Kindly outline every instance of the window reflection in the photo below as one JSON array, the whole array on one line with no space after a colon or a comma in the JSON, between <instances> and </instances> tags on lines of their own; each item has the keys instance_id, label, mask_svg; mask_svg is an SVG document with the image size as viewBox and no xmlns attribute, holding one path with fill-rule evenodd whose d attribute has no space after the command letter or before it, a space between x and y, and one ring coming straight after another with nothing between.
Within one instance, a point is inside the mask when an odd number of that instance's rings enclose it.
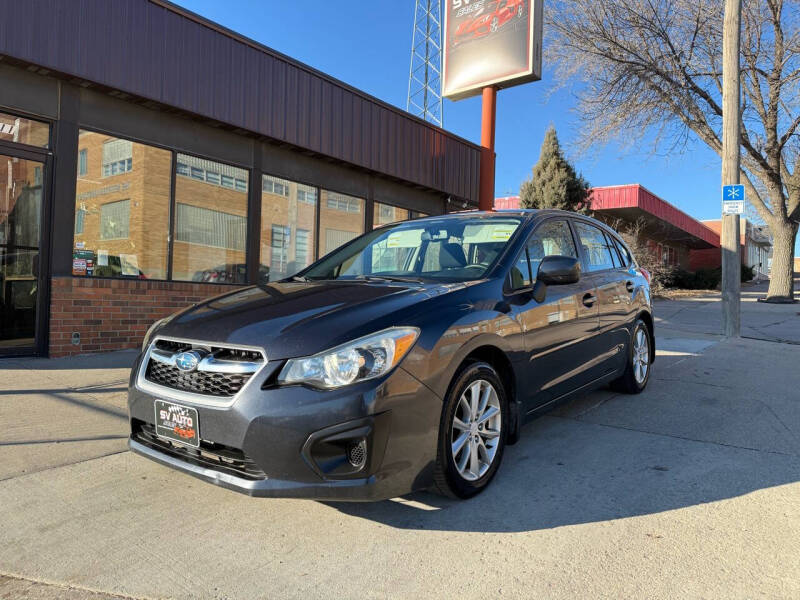
<instances>
[{"instance_id":1,"label":"window reflection","mask_svg":"<svg viewBox=\"0 0 800 600\"><path fill-rule=\"evenodd\" d=\"M42 196L41 173L42 163L0 155L0 348L28 346L33 345L35 333L35 316L38 290L40 222Z\"/></svg>"},{"instance_id":2,"label":"window reflection","mask_svg":"<svg viewBox=\"0 0 800 600\"><path fill-rule=\"evenodd\" d=\"M314 261L315 252L314 238L317 204L317 191L315 187L268 175L262 175L261 235L260 240L260 265L259 282L274 281L290 276Z\"/></svg>"},{"instance_id":3,"label":"window reflection","mask_svg":"<svg viewBox=\"0 0 800 600\"><path fill-rule=\"evenodd\" d=\"M378 227L384 225L409 219L409 210L392 206L375 201L373 219L373 227Z\"/></svg>"},{"instance_id":4,"label":"window reflection","mask_svg":"<svg viewBox=\"0 0 800 600\"><path fill-rule=\"evenodd\" d=\"M175 240L173 250L173 279L214 283L246 283L246 247L248 171L241 168L179 153L176 162L175 213Z\"/></svg>"},{"instance_id":5,"label":"window reflection","mask_svg":"<svg viewBox=\"0 0 800 600\"><path fill-rule=\"evenodd\" d=\"M0 112L0 140L19 143L46 148L49 147L49 124Z\"/></svg>"},{"instance_id":6,"label":"window reflection","mask_svg":"<svg viewBox=\"0 0 800 600\"><path fill-rule=\"evenodd\" d=\"M320 224L320 255L326 254L355 238L364 232L364 199L325 190L321 190Z\"/></svg>"},{"instance_id":7,"label":"window reflection","mask_svg":"<svg viewBox=\"0 0 800 600\"><path fill-rule=\"evenodd\" d=\"M100 133L82 130L79 135L73 258L73 276L87 276L166 279L167 271L171 162L171 155L169 151Z\"/></svg>"}]
</instances>

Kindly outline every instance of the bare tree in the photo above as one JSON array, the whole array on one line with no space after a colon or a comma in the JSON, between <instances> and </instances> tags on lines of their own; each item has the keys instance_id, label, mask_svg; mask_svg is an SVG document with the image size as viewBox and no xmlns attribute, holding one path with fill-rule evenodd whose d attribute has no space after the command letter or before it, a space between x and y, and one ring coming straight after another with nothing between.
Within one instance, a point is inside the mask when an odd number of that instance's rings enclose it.
<instances>
[{"instance_id":1,"label":"bare tree","mask_svg":"<svg viewBox=\"0 0 800 600\"><path fill-rule=\"evenodd\" d=\"M656 133L654 149L684 150L686 141L697 138L722 155L722 46L723 2L714 0L555 0L549 7L547 49L551 63L555 64L561 81L580 80L578 110L585 124L582 141L588 146L625 136L638 141L646 130ZM751 202L769 227L775 241L768 300L779 302L793 297L793 259L800 212L800 4L796 0L743 0L741 81L742 85L741 175Z\"/></svg>"}]
</instances>

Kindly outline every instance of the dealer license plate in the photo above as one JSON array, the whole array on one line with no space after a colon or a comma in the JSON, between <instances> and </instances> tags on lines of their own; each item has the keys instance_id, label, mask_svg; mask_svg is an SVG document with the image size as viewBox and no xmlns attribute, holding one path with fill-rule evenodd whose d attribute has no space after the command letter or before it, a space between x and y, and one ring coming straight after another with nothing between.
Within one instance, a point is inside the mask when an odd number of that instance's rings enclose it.
<instances>
[{"instance_id":1,"label":"dealer license plate","mask_svg":"<svg viewBox=\"0 0 800 600\"><path fill-rule=\"evenodd\" d=\"M154 403L156 434L160 437L198 448L200 443L199 432L198 413L196 409L156 399Z\"/></svg>"}]
</instances>

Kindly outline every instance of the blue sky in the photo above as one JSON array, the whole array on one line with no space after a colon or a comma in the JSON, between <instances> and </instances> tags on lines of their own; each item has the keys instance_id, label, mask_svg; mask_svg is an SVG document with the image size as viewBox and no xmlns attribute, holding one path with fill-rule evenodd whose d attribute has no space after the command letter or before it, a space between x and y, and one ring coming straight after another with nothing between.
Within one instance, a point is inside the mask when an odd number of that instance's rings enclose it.
<instances>
[{"instance_id":1,"label":"blue sky","mask_svg":"<svg viewBox=\"0 0 800 600\"><path fill-rule=\"evenodd\" d=\"M407 92L414 5L414 0L356 2L352 0L313 0L304 3L269 0L178 0L180 5L365 91L389 103L405 108ZM720 218L720 162L717 156L700 143L692 144L681 153L669 156L651 156L647 146L614 145L597 148L590 153L578 156L571 145L579 124L570 109L574 102L572 95L562 90L552 93L552 74L546 66L543 81L501 91L498 96L496 196L517 194L521 181L528 176L537 159L546 128L553 123L568 155L593 186L639 183L698 219ZM458 102L444 101L444 128L476 143L480 141L480 98L472 98Z\"/></svg>"}]
</instances>

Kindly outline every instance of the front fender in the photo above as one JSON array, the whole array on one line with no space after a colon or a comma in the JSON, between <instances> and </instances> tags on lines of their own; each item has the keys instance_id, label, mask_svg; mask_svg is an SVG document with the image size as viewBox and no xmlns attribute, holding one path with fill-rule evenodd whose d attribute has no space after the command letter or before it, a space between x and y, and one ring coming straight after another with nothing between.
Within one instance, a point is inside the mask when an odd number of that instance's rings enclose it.
<instances>
[{"instance_id":1,"label":"front fender","mask_svg":"<svg viewBox=\"0 0 800 600\"><path fill-rule=\"evenodd\" d=\"M485 309L463 314L449 325L437 323L438 337L434 340L422 340L403 363L403 368L433 391L440 399L444 399L457 371L473 353L485 357L488 351L497 350L507 357L514 390L524 389L518 375L521 371L521 361L525 361L523 333L521 325L508 314L492 309ZM522 397L517 393L508 393L513 423L517 423Z\"/></svg>"}]
</instances>

